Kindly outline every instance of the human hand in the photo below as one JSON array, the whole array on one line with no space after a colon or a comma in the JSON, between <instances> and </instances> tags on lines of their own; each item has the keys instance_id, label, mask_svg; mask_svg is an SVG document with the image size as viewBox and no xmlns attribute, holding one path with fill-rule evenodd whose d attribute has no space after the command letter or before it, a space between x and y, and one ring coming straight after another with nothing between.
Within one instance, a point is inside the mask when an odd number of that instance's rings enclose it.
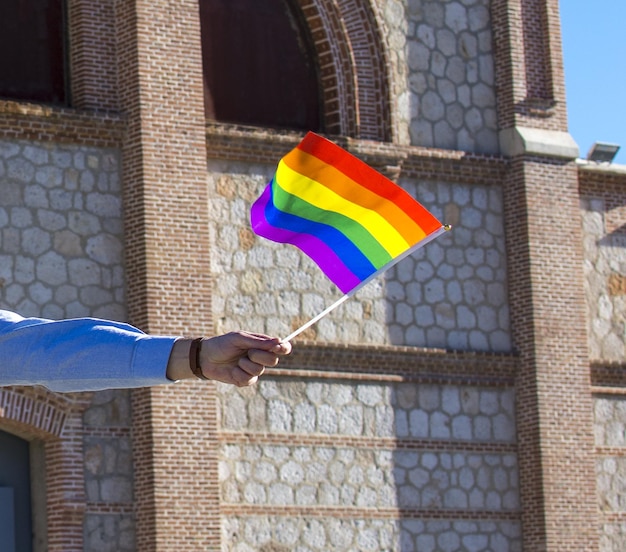
<instances>
[{"instance_id":1,"label":"human hand","mask_svg":"<svg viewBox=\"0 0 626 552\"><path fill-rule=\"evenodd\" d=\"M204 339L202 340L199 361L202 372L207 378L242 387L254 384L264 372L266 367L273 367L277 365L281 356L291 353L291 344L265 335L239 331Z\"/></svg>"}]
</instances>

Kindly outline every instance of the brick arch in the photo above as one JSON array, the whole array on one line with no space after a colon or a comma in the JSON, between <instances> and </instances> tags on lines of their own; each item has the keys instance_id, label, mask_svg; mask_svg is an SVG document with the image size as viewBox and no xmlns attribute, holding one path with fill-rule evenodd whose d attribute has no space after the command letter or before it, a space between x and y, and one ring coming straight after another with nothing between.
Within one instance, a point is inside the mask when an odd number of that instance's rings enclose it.
<instances>
[{"instance_id":1,"label":"brick arch","mask_svg":"<svg viewBox=\"0 0 626 552\"><path fill-rule=\"evenodd\" d=\"M67 419L71 414L72 404L62 398L38 389L11 387L6 388L0 388L0 425L15 433L28 439L36 438L46 440L61 437Z\"/></svg>"},{"instance_id":2,"label":"brick arch","mask_svg":"<svg viewBox=\"0 0 626 552\"><path fill-rule=\"evenodd\" d=\"M90 394L57 395L40 388L0 387L0 428L29 441L37 440L44 444L46 471L45 475L47 531L47 551L52 552L78 552L83 550L83 518L86 507L82 434L83 428L82 413L89 403Z\"/></svg>"},{"instance_id":3,"label":"brick arch","mask_svg":"<svg viewBox=\"0 0 626 552\"><path fill-rule=\"evenodd\" d=\"M356 138L389 141L393 140L386 56L386 49L372 0L297 0L311 32L318 58L325 116L326 131L331 134L340 134Z\"/></svg>"}]
</instances>

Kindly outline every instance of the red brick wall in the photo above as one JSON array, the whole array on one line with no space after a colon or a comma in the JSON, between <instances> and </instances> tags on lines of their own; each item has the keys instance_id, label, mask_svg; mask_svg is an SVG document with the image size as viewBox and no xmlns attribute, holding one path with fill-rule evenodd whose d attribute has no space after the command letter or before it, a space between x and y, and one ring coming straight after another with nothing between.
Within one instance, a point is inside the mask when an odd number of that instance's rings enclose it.
<instances>
[{"instance_id":1,"label":"red brick wall","mask_svg":"<svg viewBox=\"0 0 626 552\"><path fill-rule=\"evenodd\" d=\"M577 188L577 172L575 166L552 163L545 159L515 159L505 188L506 239L509 262L511 320L514 345L520 357L518 381L518 437L524 547L530 550L596 550L598 545L591 399L584 296L582 278L581 224Z\"/></svg>"},{"instance_id":2,"label":"red brick wall","mask_svg":"<svg viewBox=\"0 0 626 552\"><path fill-rule=\"evenodd\" d=\"M53 108L45 105L29 104L6 100L0 100L0 137L10 139L63 143L78 143L86 146L113 147L119 145L126 125L122 117L114 113L101 113L83 112L70 109Z\"/></svg>"},{"instance_id":3,"label":"red brick wall","mask_svg":"<svg viewBox=\"0 0 626 552\"><path fill-rule=\"evenodd\" d=\"M67 5L69 25L70 30L68 44L70 48L69 55L69 62L71 78L70 95L72 107L84 109L115 111L119 110L117 88L114 2L92 2L88 0L68 0Z\"/></svg>"}]
</instances>

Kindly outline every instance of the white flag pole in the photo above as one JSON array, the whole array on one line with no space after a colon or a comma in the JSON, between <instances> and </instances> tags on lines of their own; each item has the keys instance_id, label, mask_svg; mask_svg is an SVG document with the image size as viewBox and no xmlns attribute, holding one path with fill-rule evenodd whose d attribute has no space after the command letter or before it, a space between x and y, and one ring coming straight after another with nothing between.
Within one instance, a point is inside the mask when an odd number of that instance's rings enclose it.
<instances>
[{"instance_id":1,"label":"white flag pole","mask_svg":"<svg viewBox=\"0 0 626 552\"><path fill-rule=\"evenodd\" d=\"M344 302L352 296L349 294L345 294L338 300L325 309L313 318L293 332L286 337L281 340L284 342L291 341L295 337L307 329L329 313Z\"/></svg>"},{"instance_id":2,"label":"white flag pole","mask_svg":"<svg viewBox=\"0 0 626 552\"><path fill-rule=\"evenodd\" d=\"M346 301L372 280L415 251L419 249L445 232L451 229L451 225L444 225L404 252L390 261L357 285L357 286L321 312L313 318L286 337L282 339L283 343L291 340L314 324Z\"/></svg>"}]
</instances>

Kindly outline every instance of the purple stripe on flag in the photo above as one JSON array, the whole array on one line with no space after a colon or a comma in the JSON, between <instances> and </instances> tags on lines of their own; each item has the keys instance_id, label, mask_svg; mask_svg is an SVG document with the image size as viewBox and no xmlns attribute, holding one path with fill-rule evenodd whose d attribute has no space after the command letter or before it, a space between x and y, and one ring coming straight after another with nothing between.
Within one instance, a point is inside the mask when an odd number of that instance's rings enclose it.
<instances>
[{"instance_id":1,"label":"purple stripe on flag","mask_svg":"<svg viewBox=\"0 0 626 552\"><path fill-rule=\"evenodd\" d=\"M296 246L312 259L328 277L332 281L340 288L343 293L347 293L359 284L361 280L349 270L332 249L321 240L310 234L297 233L270 225L265 216L265 210L271 201L271 187L269 184L253 205L251 211L251 218L254 232L273 241L281 243L288 243Z\"/></svg>"}]
</instances>

